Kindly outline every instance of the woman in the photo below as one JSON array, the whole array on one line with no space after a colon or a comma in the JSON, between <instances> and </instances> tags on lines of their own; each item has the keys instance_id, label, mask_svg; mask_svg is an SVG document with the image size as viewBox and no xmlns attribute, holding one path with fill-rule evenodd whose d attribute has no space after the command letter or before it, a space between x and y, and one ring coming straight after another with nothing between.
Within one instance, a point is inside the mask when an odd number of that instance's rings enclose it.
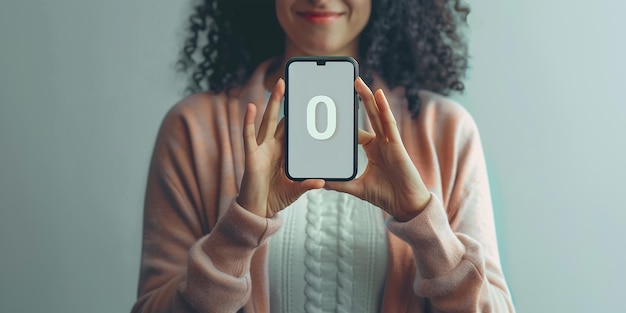
<instances>
[{"instance_id":1,"label":"woman","mask_svg":"<svg viewBox=\"0 0 626 313\"><path fill-rule=\"evenodd\" d=\"M182 60L183 70L191 68L201 34L206 42L201 51L203 59L194 69L190 90L197 91L205 82L210 92L197 92L183 99L167 114L159 131L149 173L145 207L143 246L138 298L132 312L283 312L514 312L499 260L487 176L478 132L472 119L463 108L439 95L464 88L461 82L466 66L466 52L457 26L468 13L456 3L431 0L380 1L362 0L327 1L277 0L273 6L262 1L206 1L195 8ZM359 139L361 176L351 182L331 182L320 180L290 181L285 177L282 158L284 126L280 119L280 108L285 86L281 77L285 60L298 55L350 55L359 61L365 82L359 78L354 85L363 102Z\"/></svg>"}]
</instances>

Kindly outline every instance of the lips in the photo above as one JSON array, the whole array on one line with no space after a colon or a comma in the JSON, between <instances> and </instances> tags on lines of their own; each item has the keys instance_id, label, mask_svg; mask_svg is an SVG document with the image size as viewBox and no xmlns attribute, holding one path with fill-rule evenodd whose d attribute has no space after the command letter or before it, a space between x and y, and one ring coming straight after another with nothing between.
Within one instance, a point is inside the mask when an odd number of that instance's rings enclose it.
<instances>
[{"instance_id":1,"label":"lips","mask_svg":"<svg viewBox=\"0 0 626 313\"><path fill-rule=\"evenodd\" d=\"M333 22L343 15L344 13L328 11L304 11L302 12L297 12L298 15L302 17L309 22L315 24L329 24Z\"/></svg>"}]
</instances>

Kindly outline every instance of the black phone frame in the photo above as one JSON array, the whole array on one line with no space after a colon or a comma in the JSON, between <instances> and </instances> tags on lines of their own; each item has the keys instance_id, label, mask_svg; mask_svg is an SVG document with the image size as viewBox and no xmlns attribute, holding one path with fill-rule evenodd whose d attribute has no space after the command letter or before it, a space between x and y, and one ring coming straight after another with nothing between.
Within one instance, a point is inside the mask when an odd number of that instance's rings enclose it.
<instances>
[{"instance_id":1,"label":"black phone frame","mask_svg":"<svg viewBox=\"0 0 626 313\"><path fill-rule=\"evenodd\" d=\"M356 177L358 168L358 156L357 152L358 138L358 94L355 87L353 91L354 95L353 106L354 104L353 129L353 172L349 177L343 178L305 177L294 177L290 175L288 163L289 158L288 156L289 120L288 115L289 105L288 101L289 83L289 76L288 71L290 63L299 62L315 62L319 63L334 62L351 62L354 70L353 85L359 74L359 66L357 61L353 58L349 56L299 56L297 57L292 57L286 62L284 70L285 83L284 106L285 130L284 147L285 151L284 168L285 174L291 181L303 181L307 179L322 179L326 181L348 181L352 180Z\"/></svg>"}]
</instances>

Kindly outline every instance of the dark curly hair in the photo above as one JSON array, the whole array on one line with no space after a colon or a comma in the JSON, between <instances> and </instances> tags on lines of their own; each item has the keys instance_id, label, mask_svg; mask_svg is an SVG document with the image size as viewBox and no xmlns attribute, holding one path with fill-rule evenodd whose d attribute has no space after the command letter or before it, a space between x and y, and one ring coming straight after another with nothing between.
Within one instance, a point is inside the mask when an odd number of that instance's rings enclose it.
<instances>
[{"instance_id":1,"label":"dark curly hair","mask_svg":"<svg viewBox=\"0 0 626 313\"><path fill-rule=\"evenodd\" d=\"M359 38L360 72L365 82L371 85L374 73L380 76L390 88L401 86L405 88L409 110L414 118L418 115L421 104L418 92L421 88L449 96L451 91L464 91L463 81L468 65L467 43L463 34L463 26L467 25L468 8L462 5L460 0L372 0L371 17ZM275 6L260 0L202 0L194 5L187 29L188 35L185 39L177 65L179 72L192 72L185 92L189 94L206 90L217 93L242 85L262 61L284 54L285 35L276 18Z\"/></svg>"}]
</instances>

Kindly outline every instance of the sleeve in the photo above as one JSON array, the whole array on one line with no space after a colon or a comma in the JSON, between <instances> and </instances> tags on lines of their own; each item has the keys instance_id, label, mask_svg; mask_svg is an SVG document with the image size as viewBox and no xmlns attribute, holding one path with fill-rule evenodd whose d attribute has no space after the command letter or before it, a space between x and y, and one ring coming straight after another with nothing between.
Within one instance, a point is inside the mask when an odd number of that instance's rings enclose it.
<instances>
[{"instance_id":1,"label":"sleeve","mask_svg":"<svg viewBox=\"0 0 626 313\"><path fill-rule=\"evenodd\" d=\"M413 219L403 223L389 218L387 224L388 229L411 246L416 264L417 271L414 283L414 292L419 296L429 300L433 308L432 312L515 312L511 297L502 272L499 257L487 172L481 143L476 125L467 112L463 111L464 115L455 131L454 148L457 168L449 202L449 207L447 211L440 198L433 193L430 201L422 212Z\"/></svg>"},{"instance_id":2,"label":"sleeve","mask_svg":"<svg viewBox=\"0 0 626 313\"><path fill-rule=\"evenodd\" d=\"M251 292L250 263L255 250L264 244L268 237L279 229L281 223L278 216L271 218L260 217L239 206L234 197L229 207L211 230L200 218L209 212L217 212L217 208L202 207L219 203L214 199L204 199L200 195L195 164L193 159L191 143L196 141L187 119L174 109L165 118L158 135L149 171L144 210L142 252L137 300L130 312L236 312L248 301Z\"/></svg>"}]
</instances>

